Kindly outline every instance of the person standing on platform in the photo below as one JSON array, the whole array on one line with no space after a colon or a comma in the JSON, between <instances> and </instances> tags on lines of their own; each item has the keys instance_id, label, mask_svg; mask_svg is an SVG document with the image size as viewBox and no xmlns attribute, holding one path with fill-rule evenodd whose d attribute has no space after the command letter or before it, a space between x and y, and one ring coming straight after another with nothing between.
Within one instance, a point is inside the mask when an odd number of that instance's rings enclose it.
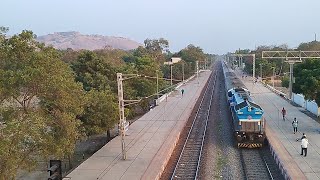
<instances>
[{"instance_id":1,"label":"person standing on platform","mask_svg":"<svg viewBox=\"0 0 320 180\"><path fill-rule=\"evenodd\" d=\"M286 111L284 107L283 108L281 111L283 118L284 122L285 121Z\"/></svg>"},{"instance_id":2,"label":"person standing on platform","mask_svg":"<svg viewBox=\"0 0 320 180\"><path fill-rule=\"evenodd\" d=\"M295 117L292 123L294 134L297 132L298 122L296 118Z\"/></svg>"},{"instance_id":3,"label":"person standing on platform","mask_svg":"<svg viewBox=\"0 0 320 180\"><path fill-rule=\"evenodd\" d=\"M182 89L181 90L182 98L184 94L184 91L186 90Z\"/></svg>"},{"instance_id":4,"label":"person standing on platform","mask_svg":"<svg viewBox=\"0 0 320 180\"><path fill-rule=\"evenodd\" d=\"M306 158L307 154L307 150L308 140L306 137L302 139L301 142L301 154L302 156L304 151L304 155Z\"/></svg>"}]
</instances>

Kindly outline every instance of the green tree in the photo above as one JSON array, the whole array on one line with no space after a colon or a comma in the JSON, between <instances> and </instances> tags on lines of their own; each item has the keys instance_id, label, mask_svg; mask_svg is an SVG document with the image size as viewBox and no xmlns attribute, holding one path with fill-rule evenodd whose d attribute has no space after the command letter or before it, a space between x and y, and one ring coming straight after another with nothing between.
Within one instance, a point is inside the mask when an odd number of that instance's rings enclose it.
<instances>
[{"instance_id":1,"label":"green tree","mask_svg":"<svg viewBox=\"0 0 320 180\"><path fill-rule=\"evenodd\" d=\"M166 51L169 47L169 42L163 38L159 38L161 39L147 39L144 41L145 47L151 54L155 53L159 53L159 54L163 52L161 51Z\"/></svg>"},{"instance_id":2,"label":"green tree","mask_svg":"<svg viewBox=\"0 0 320 180\"><path fill-rule=\"evenodd\" d=\"M106 52L107 51L99 52L98 56L96 52L88 51L83 51L79 56L77 61L73 63L72 68L74 69L76 76L76 80L82 83L85 91L87 91L86 95L87 101L86 108L84 114L80 118L83 123L84 128L87 135L101 134L102 132L107 131L108 133L108 139L110 134L109 131L116 123L116 117L118 116L117 101L116 96L117 90L116 73L117 69L112 64L107 61L110 51Z\"/></svg>"},{"instance_id":3,"label":"green tree","mask_svg":"<svg viewBox=\"0 0 320 180\"><path fill-rule=\"evenodd\" d=\"M281 81L281 85L284 87L288 88L289 86L289 78L287 77L283 77Z\"/></svg>"},{"instance_id":4,"label":"green tree","mask_svg":"<svg viewBox=\"0 0 320 180\"><path fill-rule=\"evenodd\" d=\"M8 30L8 28L0 26L0 42L2 42L5 38L5 34Z\"/></svg>"},{"instance_id":5,"label":"green tree","mask_svg":"<svg viewBox=\"0 0 320 180\"><path fill-rule=\"evenodd\" d=\"M295 83L293 85L293 92L302 94L309 100L315 100L318 105L320 104L320 61L316 59L308 59L302 63L295 65L294 68Z\"/></svg>"},{"instance_id":6,"label":"green tree","mask_svg":"<svg viewBox=\"0 0 320 180\"><path fill-rule=\"evenodd\" d=\"M126 93L125 92L125 97L129 98L130 99L138 99L149 96L156 93L156 79L155 79L157 71L158 69L158 74L160 78L162 77L162 73L161 73L159 65L151 58L147 56L143 57L136 57L134 61L131 64L133 68L133 73L141 75L141 77L135 78L128 81L125 81L125 85L126 89L130 89L132 90ZM161 88L163 83L162 80L159 80L160 88ZM144 76L148 76L145 79ZM153 77L155 78L150 78Z\"/></svg>"},{"instance_id":7,"label":"green tree","mask_svg":"<svg viewBox=\"0 0 320 180\"><path fill-rule=\"evenodd\" d=\"M73 63L72 67L75 72L76 76L76 81L82 82L84 90L89 91L92 89L99 89L103 90L106 89L110 89L114 92L116 92L116 86L117 88L116 81L116 74L115 70L116 70L111 64L107 62L103 59L97 56L95 52L89 51L84 51L78 56L78 60Z\"/></svg>"},{"instance_id":8,"label":"green tree","mask_svg":"<svg viewBox=\"0 0 320 180\"><path fill-rule=\"evenodd\" d=\"M200 47L197 47L191 44L185 48L180 51L179 50L178 56L182 58L182 59L188 63L189 62L194 62L198 61L203 63L206 57L206 56L203 51Z\"/></svg>"},{"instance_id":9,"label":"green tree","mask_svg":"<svg viewBox=\"0 0 320 180\"><path fill-rule=\"evenodd\" d=\"M148 55L152 57L155 61L162 64L166 60L165 58L165 54L164 56L163 51L168 52L169 44L169 42L163 38L158 38L160 39L146 39L144 42L145 48L147 51ZM137 49L140 50L142 49Z\"/></svg>"},{"instance_id":10,"label":"green tree","mask_svg":"<svg viewBox=\"0 0 320 180\"><path fill-rule=\"evenodd\" d=\"M105 132L110 129L114 127L118 120L118 105L116 102L116 98L113 93L108 90L97 90L93 89L86 93L87 102L85 106L85 110L84 114L80 118L83 123L83 125L87 134L87 135L91 135L100 134Z\"/></svg>"},{"instance_id":11,"label":"green tree","mask_svg":"<svg viewBox=\"0 0 320 180\"><path fill-rule=\"evenodd\" d=\"M82 101L83 103L83 92L80 84L75 83L72 72L68 65L58 59L59 55L55 49L43 45L35 41L35 35L30 31L22 31L24 32L1 41L0 50L0 119L1 123L0 128L0 179L14 179L16 173L18 169L29 169L33 168L40 157L44 158L53 157L60 158L73 152L76 140L80 136L78 129L81 123L75 117L83 112Z\"/></svg>"},{"instance_id":12,"label":"green tree","mask_svg":"<svg viewBox=\"0 0 320 180\"><path fill-rule=\"evenodd\" d=\"M69 48L65 50L59 50L61 54L61 60L69 64L71 64L77 60L77 58L81 52L82 51L75 51L71 48Z\"/></svg>"},{"instance_id":13,"label":"green tree","mask_svg":"<svg viewBox=\"0 0 320 180\"><path fill-rule=\"evenodd\" d=\"M306 43L302 43L298 46L297 50L306 51L320 51L320 42L318 41L313 41L311 42Z\"/></svg>"}]
</instances>

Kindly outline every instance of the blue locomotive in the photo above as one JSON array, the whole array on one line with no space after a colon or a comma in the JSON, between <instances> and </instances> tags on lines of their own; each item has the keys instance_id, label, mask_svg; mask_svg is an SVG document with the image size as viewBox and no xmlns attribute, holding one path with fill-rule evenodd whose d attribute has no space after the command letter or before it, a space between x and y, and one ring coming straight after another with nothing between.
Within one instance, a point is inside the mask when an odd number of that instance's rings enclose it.
<instances>
[{"instance_id":1,"label":"blue locomotive","mask_svg":"<svg viewBox=\"0 0 320 180\"><path fill-rule=\"evenodd\" d=\"M225 84L227 92L228 103L231 111L234 130L234 132L237 144L238 147L242 147L253 148L262 147L265 139L265 128L263 115L264 111L262 109L259 105L255 104L250 96L250 92L246 88L240 79L236 75L232 69L228 68L227 63L222 63L223 67L225 80Z\"/></svg>"}]
</instances>

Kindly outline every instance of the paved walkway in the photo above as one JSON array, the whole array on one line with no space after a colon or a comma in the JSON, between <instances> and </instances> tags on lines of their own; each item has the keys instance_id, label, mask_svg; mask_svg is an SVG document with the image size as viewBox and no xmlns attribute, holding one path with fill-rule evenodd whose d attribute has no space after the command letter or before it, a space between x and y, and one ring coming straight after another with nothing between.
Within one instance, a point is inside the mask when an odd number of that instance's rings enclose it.
<instances>
[{"instance_id":1,"label":"paved walkway","mask_svg":"<svg viewBox=\"0 0 320 180\"><path fill-rule=\"evenodd\" d=\"M127 153L127 160L122 160L121 147L121 139L119 136L115 138L103 147L69 174L63 179L82 180L102 180L121 179L125 180L148 179L157 179L160 175L170 157L177 141L180 133L192 110L198 98L212 71L205 71L200 73L199 81L195 78L181 86L178 90L174 92L165 100L136 121L129 127L128 136L125 137L125 141ZM185 90L183 98L181 95L181 87Z\"/></svg>"},{"instance_id":2,"label":"paved walkway","mask_svg":"<svg viewBox=\"0 0 320 180\"><path fill-rule=\"evenodd\" d=\"M243 81L246 86L250 91L254 101L262 107L265 112L264 116L266 119L268 125L274 134L283 146L306 177L307 179L314 180L319 180L320 178L320 124L302 112L303 108L294 106L287 101L276 94L267 89L263 84L259 83L253 84L251 78L252 77L241 78L242 73L238 71L238 77ZM301 151L301 142L297 142L296 139L302 137L302 133L306 133L307 137L309 141L308 149L308 153L307 157L302 156L300 155ZM298 128L298 133L294 134L293 132L292 121L296 117L299 123ZM282 120L281 110L283 106L287 111L286 121Z\"/></svg>"}]
</instances>

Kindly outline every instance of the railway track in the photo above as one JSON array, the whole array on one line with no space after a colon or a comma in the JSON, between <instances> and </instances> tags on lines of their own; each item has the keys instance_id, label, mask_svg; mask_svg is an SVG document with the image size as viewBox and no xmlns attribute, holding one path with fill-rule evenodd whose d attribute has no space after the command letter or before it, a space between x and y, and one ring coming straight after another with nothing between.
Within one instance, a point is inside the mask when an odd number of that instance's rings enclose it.
<instances>
[{"instance_id":1,"label":"railway track","mask_svg":"<svg viewBox=\"0 0 320 180\"><path fill-rule=\"evenodd\" d=\"M245 178L245 179L250 180L262 179L279 180L284 180L284 177L282 176L280 171L276 164L275 164L271 154L267 146L262 148L258 149L240 149L240 156L243 167Z\"/></svg>"},{"instance_id":2,"label":"railway track","mask_svg":"<svg viewBox=\"0 0 320 180\"><path fill-rule=\"evenodd\" d=\"M182 180L191 179L196 179L198 174L201 157L204 142L209 114L211 106L215 83L216 79L217 71L214 71L211 75L210 79L205 91L204 96L203 96L190 130L177 163L175 167L174 171L171 177L171 180L184 179Z\"/></svg>"},{"instance_id":3,"label":"railway track","mask_svg":"<svg viewBox=\"0 0 320 180\"><path fill-rule=\"evenodd\" d=\"M275 179L280 180L284 179L271 154L267 146L259 149L239 149L234 146L234 142L231 118L230 113L227 108L225 93L221 71L221 68L216 64L205 91L192 124L188 132L186 140L181 143L181 153L176 154L177 160L172 165L172 170L165 179L179 180L182 179L265 179ZM215 106L211 108L211 103Z\"/></svg>"}]
</instances>

